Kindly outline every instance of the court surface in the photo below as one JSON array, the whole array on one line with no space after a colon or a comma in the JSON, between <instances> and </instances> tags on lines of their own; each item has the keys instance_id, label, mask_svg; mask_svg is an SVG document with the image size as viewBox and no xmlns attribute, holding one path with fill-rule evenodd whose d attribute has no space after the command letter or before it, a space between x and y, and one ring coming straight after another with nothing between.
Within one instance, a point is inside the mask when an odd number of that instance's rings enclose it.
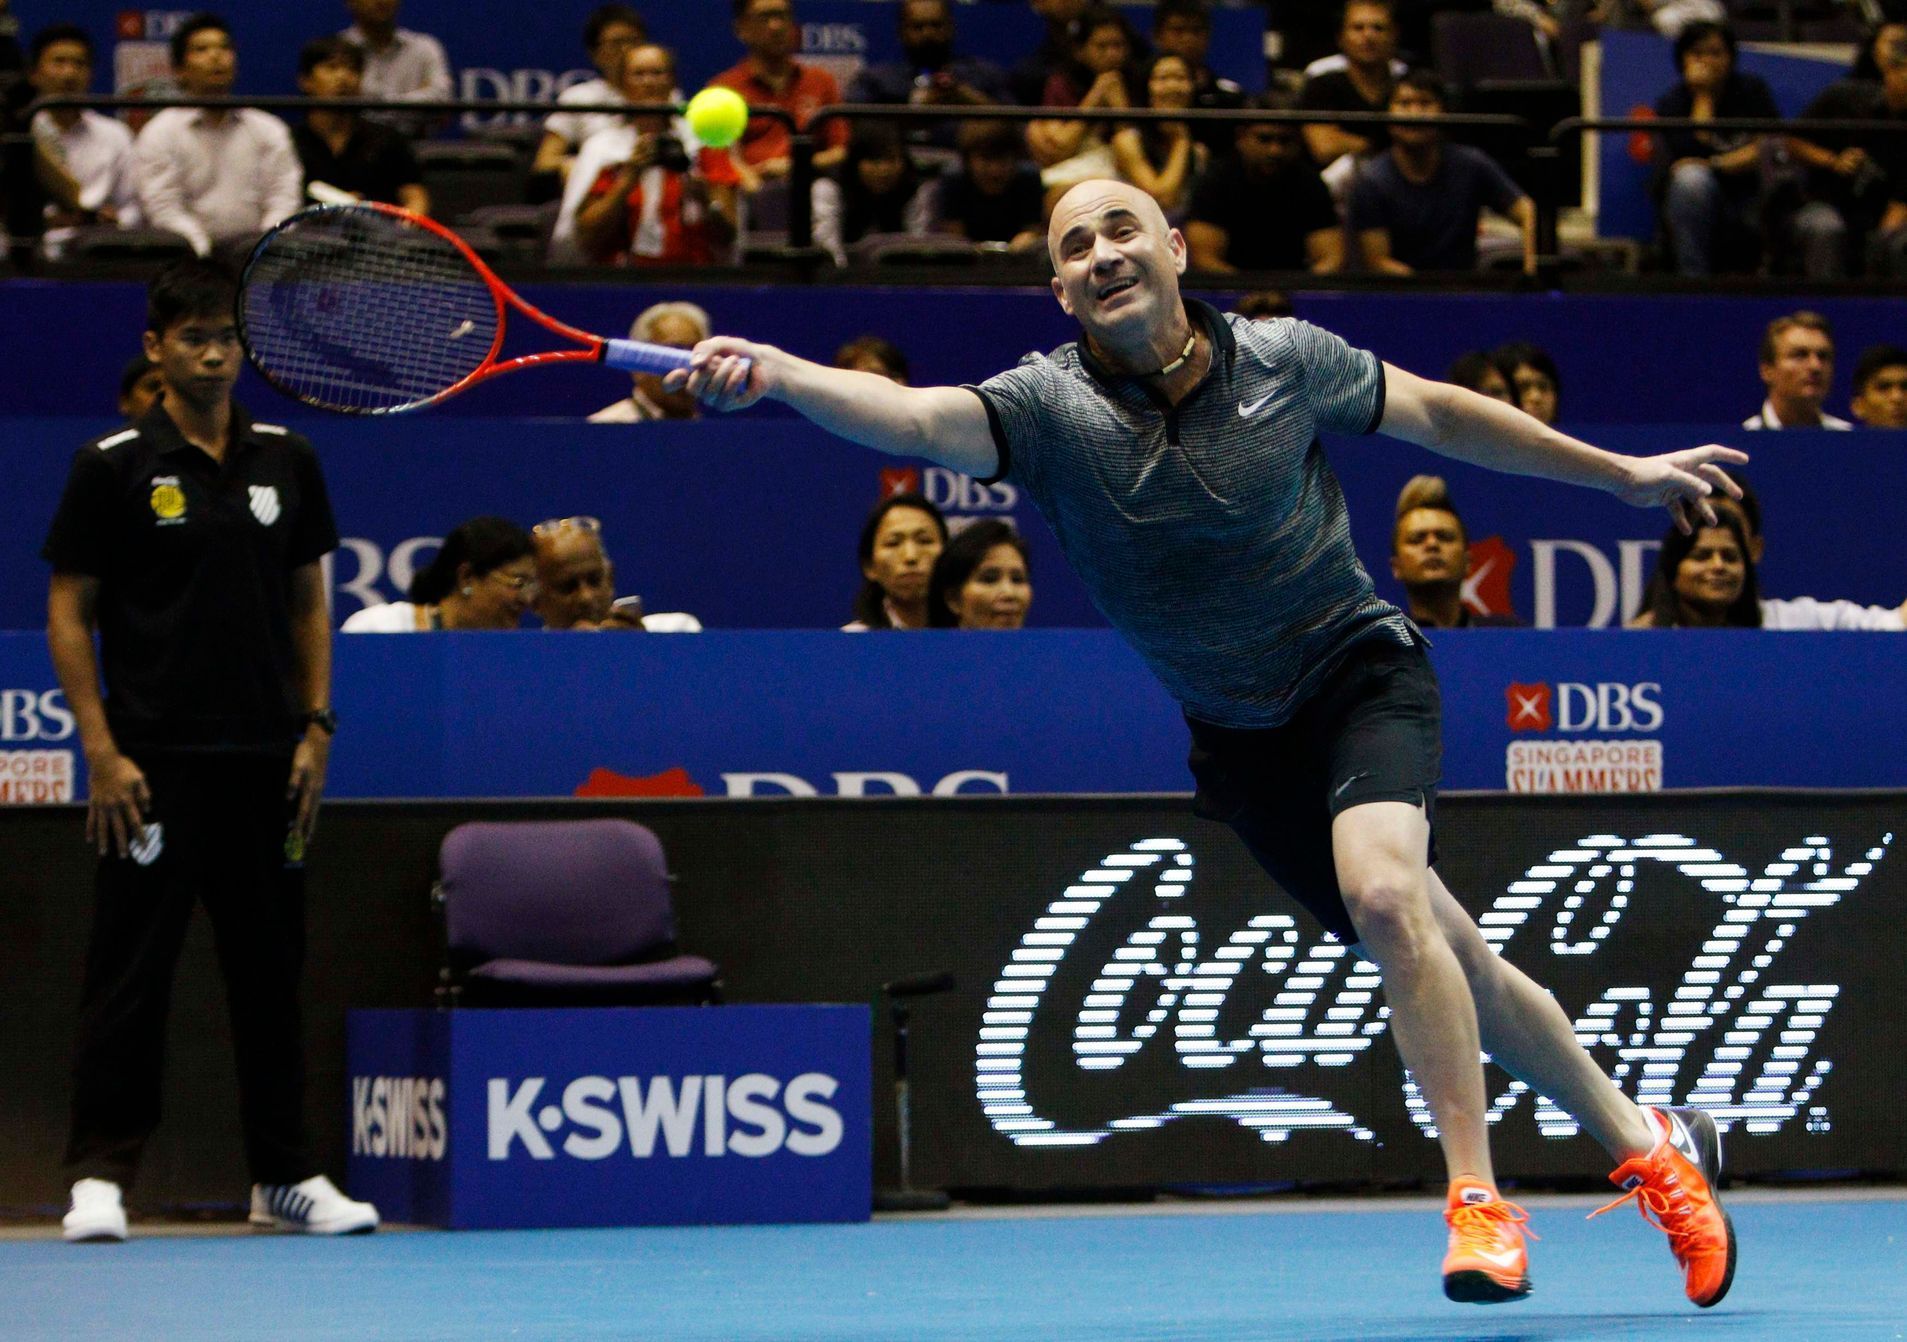
<instances>
[{"instance_id":1,"label":"court surface","mask_svg":"<svg viewBox=\"0 0 1907 1342\"><path fill-rule=\"evenodd\" d=\"M802 1342L807 1339L1013 1339L1017 1342L1223 1342L1272 1339L1338 1342L1492 1339L1508 1342L1627 1338L1778 1342L1907 1338L1907 1190L1736 1193L1729 1202L1742 1247L1732 1295L1710 1312L1687 1306L1663 1237L1627 1207L1588 1223L1591 1198L1532 1197L1536 1294L1523 1303L1485 1308L1446 1303L1437 1292L1442 1225L1431 1202L1281 1202L966 1213L847 1226L381 1234L338 1241L237 1233L139 1233L125 1246L68 1246L38 1230L0 1239L0 1336L10 1339L614 1339Z\"/></svg>"}]
</instances>

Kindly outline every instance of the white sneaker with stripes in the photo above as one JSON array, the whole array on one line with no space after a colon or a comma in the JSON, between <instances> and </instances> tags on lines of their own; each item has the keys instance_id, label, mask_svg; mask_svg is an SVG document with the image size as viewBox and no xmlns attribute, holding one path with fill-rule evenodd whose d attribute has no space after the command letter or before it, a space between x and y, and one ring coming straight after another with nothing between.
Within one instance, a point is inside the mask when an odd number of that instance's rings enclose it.
<instances>
[{"instance_id":1,"label":"white sneaker with stripes","mask_svg":"<svg viewBox=\"0 0 1907 1342\"><path fill-rule=\"evenodd\" d=\"M326 1176L318 1175L294 1185L253 1185L249 1222L254 1226L315 1235L343 1235L374 1231L379 1226L379 1214L372 1204L347 1198Z\"/></svg>"}]
</instances>

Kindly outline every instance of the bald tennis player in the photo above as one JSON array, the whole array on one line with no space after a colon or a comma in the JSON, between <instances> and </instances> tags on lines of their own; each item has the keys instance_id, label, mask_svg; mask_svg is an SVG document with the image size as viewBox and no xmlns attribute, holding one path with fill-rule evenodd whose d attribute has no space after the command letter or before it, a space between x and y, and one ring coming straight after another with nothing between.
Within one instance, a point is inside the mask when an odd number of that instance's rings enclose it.
<instances>
[{"instance_id":1,"label":"bald tennis player","mask_svg":"<svg viewBox=\"0 0 1907 1342\"><path fill-rule=\"evenodd\" d=\"M1073 187L1054 208L1048 236L1057 302L1080 326L1080 338L969 387L906 388L871 374L826 368L767 345L723 337L698 343L690 368L669 378L722 411L778 399L828 431L886 453L929 459L987 482L1010 480L1032 497L1098 606L1181 704L1190 730L1196 813L1229 824L1280 887L1381 969L1396 1045L1434 1116L1448 1177L1445 1295L1481 1303L1515 1300L1531 1291L1522 1209L1498 1195L1489 1148L1480 1050L1576 1118L1611 1154L1614 1182L1667 1234L1694 1304L1712 1306L1729 1290L1734 1261L1734 1233L1717 1200L1721 1140L1712 1118L1696 1108L1639 1108L1591 1060L1560 1007L1536 982L1495 954L1437 874L1433 811L1441 758L1440 694L1420 630L1376 592L1353 550L1344 499L1318 435L1380 433L1477 466L1601 489L1635 506L1665 506L1681 530L1712 521L1711 493L1739 494L1720 467L1747 455L1715 444L1644 458L1617 455L1564 435L1504 403L1408 373L1301 320L1247 321L1181 295L1187 243L1148 196L1128 184L1096 179Z\"/></svg>"}]
</instances>

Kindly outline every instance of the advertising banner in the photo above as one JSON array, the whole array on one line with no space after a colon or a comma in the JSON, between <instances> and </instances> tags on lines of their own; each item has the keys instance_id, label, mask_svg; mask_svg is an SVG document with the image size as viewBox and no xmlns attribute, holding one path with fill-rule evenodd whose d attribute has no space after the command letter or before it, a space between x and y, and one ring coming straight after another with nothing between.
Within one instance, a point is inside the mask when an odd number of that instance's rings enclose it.
<instances>
[{"instance_id":1,"label":"advertising banner","mask_svg":"<svg viewBox=\"0 0 1907 1342\"><path fill-rule=\"evenodd\" d=\"M332 696L341 719L327 782L330 797L589 797L946 796L966 794L1189 791L1187 731L1177 707L1118 636L1107 630L893 635L781 632L559 637L524 634L340 637ZM1634 632L1478 630L1441 634L1430 651L1443 691L1445 788L1601 794L1704 787L1907 787L1907 665L1899 635L1725 631ZM87 795L75 725L37 635L0 635L0 800L17 804L76 800Z\"/></svg>"},{"instance_id":2,"label":"advertising banner","mask_svg":"<svg viewBox=\"0 0 1907 1342\"><path fill-rule=\"evenodd\" d=\"M339 622L365 605L399 599L452 527L477 514L500 514L524 525L581 514L598 516L621 594L639 594L647 611L688 611L710 629L837 629L849 619L862 577L854 545L866 515L881 499L899 491L922 493L958 527L978 518L1007 518L1030 546L1033 626L1073 628L1104 625L1032 502L1011 481L986 485L941 466L878 455L789 417L631 426L445 419L423 415L378 421L332 418L299 424L317 443L344 543L329 563L334 611ZM1383 598L1405 600L1389 566L1397 495L1410 477L1425 471L1445 476L1472 541L1465 600L1472 611L1515 615L1535 627L1614 626L1638 610L1669 518L1588 489L1483 470L1382 437L1327 440L1328 457L1344 488L1357 552ZM1611 450L1643 456L1715 440L1743 446L1754 458L1746 473L1763 499L1768 548L1757 574L1763 596L1832 598L1895 608L1907 597L1907 575L1897 538L1907 531L1907 433L1764 432L1701 425L1607 426L1593 437ZM18 525L0 533L0 630L44 627L48 566L38 556L77 444L104 429L98 421L12 420L6 449Z\"/></svg>"},{"instance_id":3,"label":"advertising banner","mask_svg":"<svg viewBox=\"0 0 1907 1342\"><path fill-rule=\"evenodd\" d=\"M351 1012L348 1046L351 1192L376 1203L387 1220L468 1228L861 1221L871 1212L869 1016L864 1005Z\"/></svg>"}]
</instances>

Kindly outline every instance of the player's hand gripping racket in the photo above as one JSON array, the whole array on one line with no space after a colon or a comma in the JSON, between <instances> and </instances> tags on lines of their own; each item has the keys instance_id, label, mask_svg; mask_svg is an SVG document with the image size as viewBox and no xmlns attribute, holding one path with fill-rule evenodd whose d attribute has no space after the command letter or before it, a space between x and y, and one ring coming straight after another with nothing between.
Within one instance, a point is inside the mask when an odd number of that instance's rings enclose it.
<instances>
[{"instance_id":1,"label":"player's hand gripping racket","mask_svg":"<svg viewBox=\"0 0 1907 1342\"><path fill-rule=\"evenodd\" d=\"M601 338L554 320L510 290L461 238L440 224L384 203L308 207L277 225L255 247L242 277L238 309L239 333L251 363L278 389L310 406L350 414L392 414L430 406L489 378L528 367L594 362L629 371L663 374L690 365L689 351L637 341ZM509 308L578 345L500 360Z\"/></svg>"}]
</instances>

